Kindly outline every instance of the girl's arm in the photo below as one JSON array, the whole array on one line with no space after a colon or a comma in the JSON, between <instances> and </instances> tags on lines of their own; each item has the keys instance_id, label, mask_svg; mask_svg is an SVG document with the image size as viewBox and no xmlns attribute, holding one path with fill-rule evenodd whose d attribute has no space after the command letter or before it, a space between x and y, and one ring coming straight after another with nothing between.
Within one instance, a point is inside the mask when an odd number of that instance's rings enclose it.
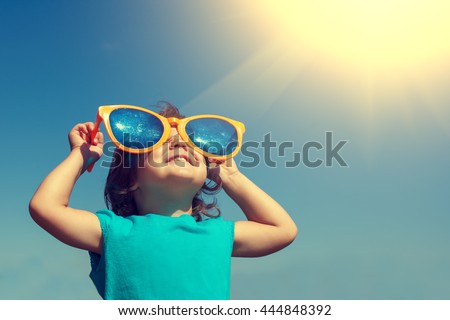
<instances>
[{"instance_id":1,"label":"girl's arm","mask_svg":"<svg viewBox=\"0 0 450 320\"><path fill-rule=\"evenodd\" d=\"M54 169L42 182L29 203L29 209L31 216L36 223L56 238L69 245L82 249L89 250L94 252L101 253L101 228L97 217L91 212L71 208L68 206L71 193L77 180L87 167L90 162L98 160L102 153L103 141L103 135L99 132L95 138L95 145L90 145L90 133L94 126L93 123L77 124L69 133L69 139L71 147L71 151L67 158Z\"/></svg>"},{"instance_id":2,"label":"girl's arm","mask_svg":"<svg viewBox=\"0 0 450 320\"><path fill-rule=\"evenodd\" d=\"M235 232L233 252L233 256L248 257L264 256L275 252L289 245L295 238L297 234L297 228L295 223L284 209L272 198L262 190L238 170L234 160L229 161L229 163L220 165L220 174L225 192L237 203L247 217L248 221L235 221Z\"/></svg>"}]
</instances>

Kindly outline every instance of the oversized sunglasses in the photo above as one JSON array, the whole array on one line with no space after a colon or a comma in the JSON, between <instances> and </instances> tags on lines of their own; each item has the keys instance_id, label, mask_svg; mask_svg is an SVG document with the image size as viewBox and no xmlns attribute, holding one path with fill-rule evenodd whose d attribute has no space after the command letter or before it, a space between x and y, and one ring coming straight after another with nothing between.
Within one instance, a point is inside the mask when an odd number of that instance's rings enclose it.
<instances>
[{"instance_id":1,"label":"oversized sunglasses","mask_svg":"<svg viewBox=\"0 0 450 320\"><path fill-rule=\"evenodd\" d=\"M184 142L205 157L221 160L235 156L239 151L242 144L242 138L245 128L244 123L221 116L208 114L193 116L181 119L172 117L167 118L150 110L136 106L126 105L99 106L95 126L91 136L95 137L102 121L111 140L117 148L127 152L136 154L149 152L159 147L168 140L172 126L176 126L179 135ZM87 170L91 171L93 166Z\"/></svg>"}]
</instances>

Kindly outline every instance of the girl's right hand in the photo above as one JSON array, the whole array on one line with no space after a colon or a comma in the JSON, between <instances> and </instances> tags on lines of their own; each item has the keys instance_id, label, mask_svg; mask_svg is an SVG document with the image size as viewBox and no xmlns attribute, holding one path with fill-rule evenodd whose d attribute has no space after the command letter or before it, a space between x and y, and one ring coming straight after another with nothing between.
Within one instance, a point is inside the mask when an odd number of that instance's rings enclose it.
<instances>
[{"instance_id":1,"label":"girl's right hand","mask_svg":"<svg viewBox=\"0 0 450 320\"><path fill-rule=\"evenodd\" d=\"M86 158L87 166L96 161L102 156L103 152L104 136L99 130L92 142L91 139L91 134L94 128L94 122L87 122L75 125L70 131L68 136L71 150L79 148L82 153Z\"/></svg>"}]
</instances>

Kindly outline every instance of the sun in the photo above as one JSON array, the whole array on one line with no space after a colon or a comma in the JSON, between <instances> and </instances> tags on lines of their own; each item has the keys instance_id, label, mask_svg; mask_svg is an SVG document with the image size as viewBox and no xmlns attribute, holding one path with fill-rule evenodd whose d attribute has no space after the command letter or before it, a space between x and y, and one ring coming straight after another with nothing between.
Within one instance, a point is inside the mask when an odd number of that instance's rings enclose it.
<instances>
[{"instance_id":1,"label":"sun","mask_svg":"<svg viewBox=\"0 0 450 320\"><path fill-rule=\"evenodd\" d=\"M450 0L322 0L313 1L297 0L261 0L257 1L240 1L236 7L236 16L227 18L236 30L247 28L253 32L255 39L260 39L261 46L234 68L191 101L190 105L209 105L218 99L223 102L230 114L236 113L254 117L253 108L238 108L242 105L257 106L258 114L262 115L281 105L277 101L285 99L290 101L305 100L328 106L327 113L336 115L349 113L365 128L376 128L380 118L394 116L408 123L408 128L414 130L415 123L414 108L426 108L450 137L450 126L446 116L448 77L450 69ZM237 90L242 93L236 96L229 93Z\"/></svg>"},{"instance_id":2,"label":"sun","mask_svg":"<svg viewBox=\"0 0 450 320\"><path fill-rule=\"evenodd\" d=\"M287 0L276 1L270 0L263 0L261 8L261 26L274 35L300 52L307 51L316 55L320 55L336 64L345 65L350 71L375 75L388 73L403 77L413 70L423 69L450 57L450 20L447 16L450 12L450 1L440 0L338 0L317 1Z\"/></svg>"}]
</instances>

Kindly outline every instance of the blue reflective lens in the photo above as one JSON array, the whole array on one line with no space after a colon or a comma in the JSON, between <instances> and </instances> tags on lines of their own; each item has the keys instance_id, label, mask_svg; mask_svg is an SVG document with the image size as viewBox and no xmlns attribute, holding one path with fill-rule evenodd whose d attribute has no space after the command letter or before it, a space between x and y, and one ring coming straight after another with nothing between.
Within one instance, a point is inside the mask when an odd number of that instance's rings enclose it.
<instances>
[{"instance_id":1,"label":"blue reflective lens","mask_svg":"<svg viewBox=\"0 0 450 320\"><path fill-rule=\"evenodd\" d=\"M199 119L195 119L188 122L185 129L188 136L195 145L204 151L216 155L229 155L235 150L238 144L238 137L237 132L234 126L228 122L217 118L201 118Z\"/></svg>"},{"instance_id":2,"label":"blue reflective lens","mask_svg":"<svg viewBox=\"0 0 450 320\"><path fill-rule=\"evenodd\" d=\"M136 149L140 149L153 146L155 144L161 139L164 129L162 122L156 117L148 113L139 110L131 109L122 108L111 111L109 119L112 132L115 138L123 145L129 148Z\"/></svg>"}]
</instances>

